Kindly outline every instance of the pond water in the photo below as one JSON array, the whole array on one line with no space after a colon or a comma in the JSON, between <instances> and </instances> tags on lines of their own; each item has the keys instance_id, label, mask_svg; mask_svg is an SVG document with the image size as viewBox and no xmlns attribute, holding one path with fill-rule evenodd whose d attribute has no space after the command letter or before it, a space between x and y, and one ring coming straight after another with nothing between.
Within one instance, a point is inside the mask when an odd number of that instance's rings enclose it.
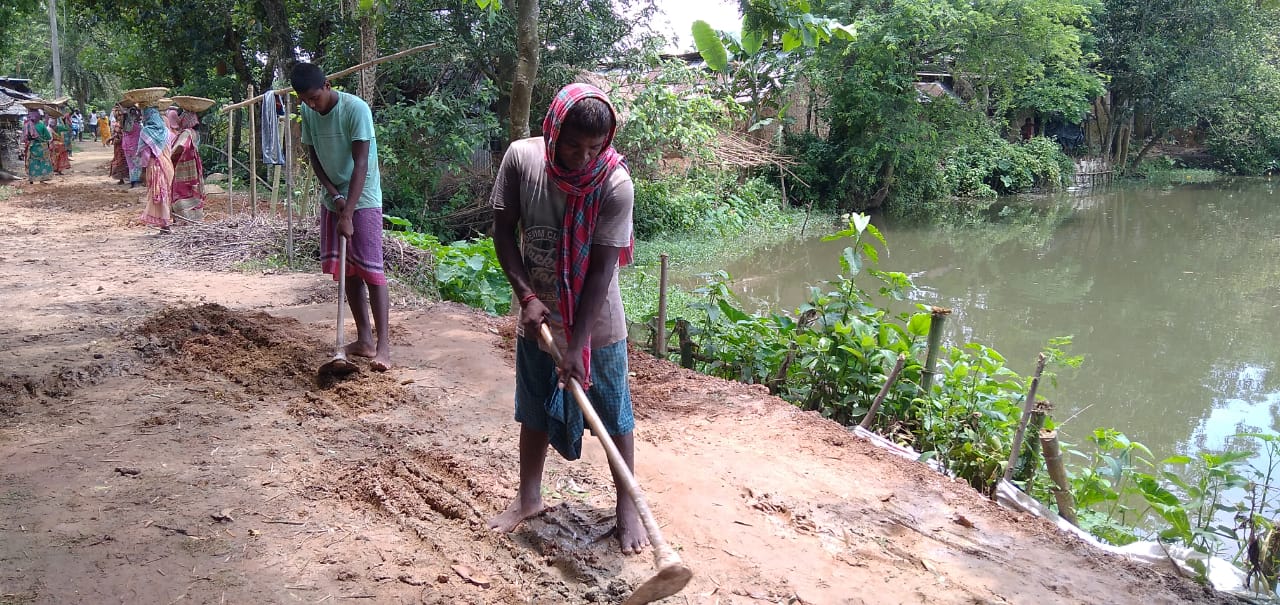
<instances>
[{"instance_id":1,"label":"pond water","mask_svg":"<svg viewBox=\"0 0 1280 605\"><path fill-rule=\"evenodd\" d=\"M910 273L916 286L911 301L952 308L947 337L951 343L980 342L1001 351L1014 371L1030 375L1037 354L1052 336L1074 336L1070 352L1086 357L1081 369L1060 371L1057 388L1046 384L1040 395L1052 401L1065 439L1080 445L1095 427L1111 427L1148 446L1159 460L1171 455L1228 449L1238 431L1276 432L1280 392L1280 332L1276 328L1280 292L1280 181L1253 180L1159 190L1120 188L1012 201L997 223L978 226L915 226L878 217L874 221L887 238L889 254L881 256L880 269ZM726 267L746 302L792 309L804 301L808 287L836 276L842 242L822 242L817 236L764 249Z\"/></svg>"}]
</instances>

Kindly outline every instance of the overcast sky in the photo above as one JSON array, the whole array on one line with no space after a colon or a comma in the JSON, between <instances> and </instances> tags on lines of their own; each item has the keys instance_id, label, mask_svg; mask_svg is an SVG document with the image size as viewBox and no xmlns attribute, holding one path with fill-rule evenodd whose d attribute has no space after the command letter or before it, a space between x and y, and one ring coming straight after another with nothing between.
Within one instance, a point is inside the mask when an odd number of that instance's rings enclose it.
<instances>
[{"instance_id":1,"label":"overcast sky","mask_svg":"<svg viewBox=\"0 0 1280 605\"><path fill-rule=\"evenodd\" d=\"M674 34L678 39L676 47L668 50L682 51L694 50L691 32L691 24L697 20L707 21L713 29L736 31L740 30L741 18L738 12L736 0L655 0L655 4L663 14L657 15L653 24L655 29L665 34Z\"/></svg>"}]
</instances>

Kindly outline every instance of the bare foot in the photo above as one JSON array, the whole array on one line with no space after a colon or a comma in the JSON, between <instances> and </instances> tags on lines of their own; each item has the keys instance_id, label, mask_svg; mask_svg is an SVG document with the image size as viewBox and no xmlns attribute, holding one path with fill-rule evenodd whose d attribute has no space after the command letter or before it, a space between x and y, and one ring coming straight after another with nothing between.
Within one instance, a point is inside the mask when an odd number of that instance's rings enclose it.
<instances>
[{"instance_id":1,"label":"bare foot","mask_svg":"<svg viewBox=\"0 0 1280 605\"><path fill-rule=\"evenodd\" d=\"M639 519L632 502L626 501L618 503L617 510L617 525L615 529L615 535L618 539L623 555L639 554L649 544L648 535Z\"/></svg>"},{"instance_id":2,"label":"bare foot","mask_svg":"<svg viewBox=\"0 0 1280 605\"><path fill-rule=\"evenodd\" d=\"M348 356L355 356L369 358L375 357L377 350L373 343L361 341L356 341L346 345L345 351Z\"/></svg>"},{"instance_id":3,"label":"bare foot","mask_svg":"<svg viewBox=\"0 0 1280 605\"><path fill-rule=\"evenodd\" d=\"M533 502L523 503L521 498L517 497L513 499L505 511L490 519L487 524L490 529L507 533L514 531L524 520L539 515L544 509L540 498Z\"/></svg>"},{"instance_id":4,"label":"bare foot","mask_svg":"<svg viewBox=\"0 0 1280 605\"><path fill-rule=\"evenodd\" d=\"M372 369L379 372L385 372L391 368L391 361L389 351L379 347L370 364Z\"/></svg>"}]
</instances>

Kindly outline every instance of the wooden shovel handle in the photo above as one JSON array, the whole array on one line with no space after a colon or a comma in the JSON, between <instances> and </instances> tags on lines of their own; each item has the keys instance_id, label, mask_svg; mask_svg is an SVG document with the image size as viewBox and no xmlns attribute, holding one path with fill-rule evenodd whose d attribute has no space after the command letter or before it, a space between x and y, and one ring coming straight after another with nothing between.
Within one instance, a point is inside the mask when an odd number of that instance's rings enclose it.
<instances>
[{"instance_id":1,"label":"wooden shovel handle","mask_svg":"<svg viewBox=\"0 0 1280 605\"><path fill-rule=\"evenodd\" d=\"M665 573L681 576L683 580L671 594L683 587L692 573L683 563L680 557L665 540L640 486L595 411L581 385L576 379L570 378L568 385L590 428L596 435L604 448L611 467L615 474L622 482L622 486L634 503L641 521L645 528L654 551L655 563L660 575ZM558 366L562 357L548 326L544 323L539 328L542 340Z\"/></svg>"}]
</instances>

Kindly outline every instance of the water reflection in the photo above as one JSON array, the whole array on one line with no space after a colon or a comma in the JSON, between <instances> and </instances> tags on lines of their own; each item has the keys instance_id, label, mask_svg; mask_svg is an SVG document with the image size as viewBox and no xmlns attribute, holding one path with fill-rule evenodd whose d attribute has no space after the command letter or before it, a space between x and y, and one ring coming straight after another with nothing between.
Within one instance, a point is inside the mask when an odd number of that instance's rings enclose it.
<instances>
[{"instance_id":1,"label":"water reflection","mask_svg":"<svg viewBox=\"0 0 1280 605\"><path fill-rule=\"evenodd\" d=\"M1058 422L1074 417L1062 430L1067 439L1080 443L1094 427L1111 426L1148 445L1158 457L1229 447L1229 436L1240 430L1276 431L1280 384L1275 370L1280 359L1273 319L1280 302L1280 214L1273 182L1255 180L1166 190L1120 189L1088 195L1063 195L1018 202L1003 210L998 224L925 226L899 223L880 217L875 221L888 239L891 253L881 258L880 269L909 272L917 285L912 301L954 308L948 338L953 343L978 340L1004 353L1016 371L1029 373L1036 354L1052 336L1074 335L1073 352L1087 356L1082 369L1059 376L1059 387L1044 394L1055 403ZM727 267L744 298L791 309L803 302L807 288L837 274L840 243L810 239L772 247Z\"/></svg>"}]
</instances>

